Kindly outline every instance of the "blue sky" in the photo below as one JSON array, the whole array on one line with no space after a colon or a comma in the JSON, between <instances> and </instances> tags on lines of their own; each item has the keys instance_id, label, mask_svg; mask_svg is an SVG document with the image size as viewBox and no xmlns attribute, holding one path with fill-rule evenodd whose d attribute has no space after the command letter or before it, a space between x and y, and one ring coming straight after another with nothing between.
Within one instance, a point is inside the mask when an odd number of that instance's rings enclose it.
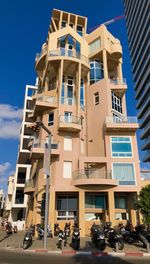
<instances>
[{"instance_id":1,"label":"blue sky","mask_svg":"<svg viewBox=\"0 0 150 264\"><path fill-rule=\"evenodd\" d=\"M46 40L52 8L56 8L88 17L88 28L91 28L124 13L122 1L120 0L94 0L90 1L72 0L57 0L53 1L47 0L12 0L0 0L0 37L1 35L0 48L1 53L0 60L0 144L0 188L4 188L6 191L7 182L7 178L15 169L15 165L17 156L18 140L18 133L20 122L20 110L23 106L25 87L26 84L34 84L35 82L36 74L34 68L35 57L36 53L40 51L42 43ZM136 111L131 70L126 30L124 19L116 22L106 27L110 30L110 32L121 41L123 48L123 76L127 79L128 89L126 97L127 99L128 116L132 116L136 115ZM140 151L140 160L144 154ZM138 139L138 144L141 145L141 143Z\"/></svg>"}]
</instances>

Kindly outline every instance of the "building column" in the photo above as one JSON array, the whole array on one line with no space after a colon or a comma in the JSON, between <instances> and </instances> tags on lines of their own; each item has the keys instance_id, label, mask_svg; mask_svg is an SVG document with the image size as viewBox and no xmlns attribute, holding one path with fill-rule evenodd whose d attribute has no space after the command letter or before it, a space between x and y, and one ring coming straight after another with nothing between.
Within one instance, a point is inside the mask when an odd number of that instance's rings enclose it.
<instances>
[{"instance_id":1,"label":"building column","mask_svg":"<svg viewBox=\"0 0 150 264\"><path fill-rule=\"evenodd\" d=\"M55 216L55 191L50 191L49 202L49 216L48 223L49 223L52 230L53 235L54 234L54 230Z\"/></svg>"},{"instance_id":2,"label":"building column","mask_svg":"<svg viewBox=\"0 0 150 264\"><path fill-rule=\"evenodd\" d=\"M122 63L120 60L117 66L117 72L119 81L122 81L123 80L122 69Z\"/></svg>"},{"instance_id":3,"label":"building column","mask_svg":"<svg viewBox=\"0 0 150 264\"><path fill-rule=\"evenodd\" d=\"M63 65L64 63L63 58L60 63L59 72L59 79L58 94L58 103L59 101L58 112L60 116L61 99L62 87L63 70Z\"/></svg>"},{"instance_id":4,"label":"building column","mask_svg":"<svg viewBox=\"0 0 150 264\"><path fill-rule=\"evenodd\" d=\"M81 229L80 233L82 238L83 237L85 236L85 192L81 190L80 192L79 190L79 226Z\"/></svg>"},{"instance_id":5,"label":"building column","mask_svg":"<svg viewBox=\"0 0 150 264\"><path fill-rule=\"evenodd\" d=\"M114 195L114 191L110 190L108 192L108 208L109 216L109 220L112 224L112 227L115 223L115 208Z\"/></svg>"},{"instance_id":6,"label":"building column","mask_svg":"<svg viewBox=\"0 0 150 264\"><path fill-rule=\"evenodd\" d=\"M135 195L136 194L132 193L128 195L128 199L129 213L130 220L133 226L136 226L137 222L136 212L134 204L135 202Z\"/></svg>"},{"instance_id":7,"label":"building column","mask_svg":"<svg viewBox=\"0 0 150 264\"><path fill-rule=\"evenodd\" d=\"M108 79L108 73L107 60L107 54L105 49L104 48L102 52L103 58L103 64L104 74L104 78Z\"/></svg>"}]
</instances>

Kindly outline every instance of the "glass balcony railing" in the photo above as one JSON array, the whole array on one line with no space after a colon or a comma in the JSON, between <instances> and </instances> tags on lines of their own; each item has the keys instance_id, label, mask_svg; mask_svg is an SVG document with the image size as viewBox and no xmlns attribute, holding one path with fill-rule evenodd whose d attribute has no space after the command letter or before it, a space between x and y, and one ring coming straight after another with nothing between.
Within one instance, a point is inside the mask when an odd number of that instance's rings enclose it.
<instances>
[{"instance_id":1,"label":"glass balcony railing","mask_svg":"<svg viewBox=\"0 0 150 264\"><path fill-rule=\"evenodd\" d=\"M123 123L134 124L138 124L137 117L131 116L133 117L122 117L118 116L120 117L113 116L110 116L106 117L106 123L111 123L109 124L117 123L121 123L119 124Z\"/></svg>"},{"instance_id":2,"label":"glass balcony railing","mask_svg":"<svg viewBox=\"0 0 150 264\"><path fill-rule=\"evenodd\" d=\"M40 140L36 139L38 140L33 140L32 146L30 147L35 148L45 148L45 144L48 142L45 140ZM58 149L59 147L59 142L52 141L51 144L51 149Z\"/></svg>"},{"instance_id":3,"label":"glass balcony railing","mask_svg":"<svg viewBox=\"0 0 150 264\"><path fill-rule=\"evenodd\" d=\"M72 124L70 123L75 124L82 125L82 119L76 116L60 116L59 118L59 122L61 123L65 123Z\"/></svg>"},{"instance_id":4,"label":"glass balcony railing","mask_svg":"<svg viewBox=\"0 0 150 264\"><path fill-rule=\"evenodd\" d=\"M34 184L33 179L28 179L25 183L25 188L32 187L30 188L34 187Z\"/></svg>"},{"instance_id":5,"label":"glass balcony railing","mask_svg":"<svg viewBox=\"0 0 150 264\"><path fill-rule=\"evenodd\" d=\"M37 61L41 56L47 52L47 46L45 46L40 53L37 53L36 56L35 61Z\"/></svg>"},{"instance_id":6,"label":"glass balcony railing","mask_svg":"<svg viewBox=\"0 0 150 264\"><path fill-rule=\"evenodd\" d=\"M111 171L107 171L107 172L100 170L102 169L96 168L86 168L88 169L78 170L74 172L73 173L73 178L74 180L85 179L112 179L112 175Z\"/></svg>"},{"instance_id":7,"label":"glass balcony railing","mask_svg":"<svg viewBox=\"0 0 150 264\"><path fill-rule=\"evenodd\" d=\"M110 83L114 84L115 85L126 85L126 79L124 78L121 80L120 80L117 78L109 78Z\"/></svg>"},{"instance_id":8,"label":"glass balcony railing","mask_svg":"<svg viewBox=\"0 0 150 264\"><path fill-rule=\"evenodd\" d=\"M85 61L87 63L89 63L89 61L87 57L83 55L76 51L63 48L60 48L56 50L49 51L48 55L51 57L54 56L65 56L79 59Z\"/></svg>"}]
</instances>

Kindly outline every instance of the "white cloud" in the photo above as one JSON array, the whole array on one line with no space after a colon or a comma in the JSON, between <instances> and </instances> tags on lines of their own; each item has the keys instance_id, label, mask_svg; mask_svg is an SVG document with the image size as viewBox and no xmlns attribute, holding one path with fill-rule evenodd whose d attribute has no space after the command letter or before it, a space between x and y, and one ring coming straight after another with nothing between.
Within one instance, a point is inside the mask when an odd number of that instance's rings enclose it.
<instances>
[{"instance_id":1,"label":"white cloud","mask_svg":"<svg viewBox=\"0 0 150 264\"><path fill-rule=\"evenodd\" d=\"M6 163L0 164L0 176L4 176L2 175L10 168L11 164L8 162L4 162Z\"/></svg>"},{"instance_id":2,"label":"white cloud","mask_svg":"<svg viewBox=\"0 0 150 264\"><path fill-rule=\"evenodd\" d=\"M14 139L18 138L19 134L20 127L21 123L22 113L22 109L20 109L14 106L6 104L0 104L0 138L7 139Z\"/></svg>"},{"instance_id":3,"label":"white cloud","mask_svg":"<svg viewBox=\"0 0 150 264\"><path fill-rule=\"evenodd\" d=\"M9 176L14 174L14 171L12 171L12 167L10 163L8 162L4 162L6 163L1 163L0 166L0 189L3 189L6 193L7 189L7 185L8 179Z\"/></svg>"},{"instance_id":4,"label":"white cloud","mask_svg":"<svg viewBox=\"0 0 150 264\"><path fill-rule=\"evenodd\" d=\"M22 109L18 109L17 107L11 105L5 104L0 104L0 118L5 119L21 119L22 115Z\"/></svg>"}]
</instances>

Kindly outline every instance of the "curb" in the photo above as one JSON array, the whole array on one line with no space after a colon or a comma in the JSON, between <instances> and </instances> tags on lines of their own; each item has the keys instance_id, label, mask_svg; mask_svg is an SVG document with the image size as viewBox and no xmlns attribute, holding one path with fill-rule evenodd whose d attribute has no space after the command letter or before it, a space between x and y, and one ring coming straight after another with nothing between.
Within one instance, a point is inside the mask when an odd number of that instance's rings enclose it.
<instances>
[{"instance_id":1,"label":"curb","mask_svg":"<svg viewBox=\"0 0 150 264\"><path fill-rule=\"evenodd\" d=\"M33 250L26 250L23 252L38 253L46 253L51 254L68 255L72 256L74 255L81 256L79 255L98 257L114 256L119 257L150 257L150 253L134 252L126 252L122 253L112 252L104 252L86 251L78 251L70 250L66 251L68 250L60 251L62 250L58 251L58 250L51 251L43 249L37 249Z\"/></svg>"}]
</instances>

